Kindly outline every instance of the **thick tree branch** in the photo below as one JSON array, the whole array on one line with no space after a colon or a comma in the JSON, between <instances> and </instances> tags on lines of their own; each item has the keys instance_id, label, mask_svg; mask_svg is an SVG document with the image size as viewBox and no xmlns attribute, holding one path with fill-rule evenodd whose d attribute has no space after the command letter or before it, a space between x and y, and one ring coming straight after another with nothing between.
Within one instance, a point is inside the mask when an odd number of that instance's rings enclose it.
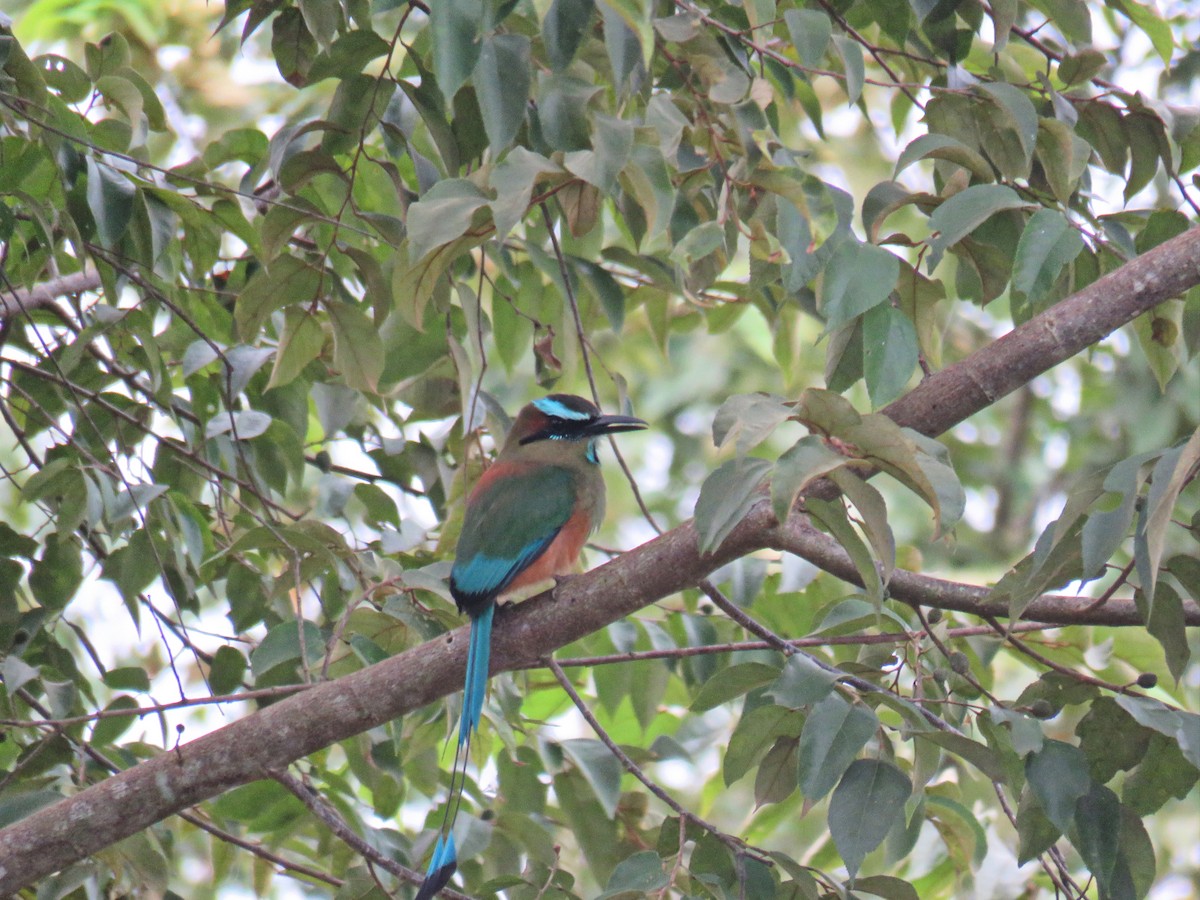
<instances>
[{"instance_id":1,"label":"thick tree branch","mask_svg":"<svg viewBox=\"0 0 1200 900\"><path fill-rule=\"evenodd\" d=\"M978 352L926 378L919 387L885 407L884 412L896 422L934 437L1095 343L1166 300L1177 297L1200 282L1200 225L1146 252L1013 330Z\"/></svg>"},{"instance_id":2,"label":"thick tree branch","mask_svg":"<svg viewBox=\"0 0 1200 900\"><path fill-rule=\"evenodd\" d=\"M172 814L242 784L261 779L301 757L397 717L457 690L462 681L467 633L465 627L371 667L291 697L80 792L0 830L0 896L9 895ZM968 358L934 375L886 409L892 419L930 435L939 434L1166 299L1200 282L1200 228L1194 228L1136 259ZM586 575L571 579L555 590L499 614L493 640L493 672L526 667L559 648L656 601L696 584L722 564L785 540L795 517L779 527L766 500L756 504L716 553L700 555L693 524L686 523Z\"/></svg>"}]
</instances>

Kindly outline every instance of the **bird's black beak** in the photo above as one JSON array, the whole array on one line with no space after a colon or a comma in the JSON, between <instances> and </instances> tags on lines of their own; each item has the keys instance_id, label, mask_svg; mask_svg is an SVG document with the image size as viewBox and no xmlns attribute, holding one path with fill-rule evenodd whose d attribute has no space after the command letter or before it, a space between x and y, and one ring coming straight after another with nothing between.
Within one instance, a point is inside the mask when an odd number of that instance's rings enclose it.
<instances>
[{"instance_id":1,"label":"bird's black beak","mask_svg":"<svg viewBox=\"0 0 1200 900\"><path fill-rule=\"evenodd\" d=\"M587 434L595 436L646 429L649 425L644 421L636 417L620 415L602 415L587 424L586 429Z\"/></svg>"}]
</instances>

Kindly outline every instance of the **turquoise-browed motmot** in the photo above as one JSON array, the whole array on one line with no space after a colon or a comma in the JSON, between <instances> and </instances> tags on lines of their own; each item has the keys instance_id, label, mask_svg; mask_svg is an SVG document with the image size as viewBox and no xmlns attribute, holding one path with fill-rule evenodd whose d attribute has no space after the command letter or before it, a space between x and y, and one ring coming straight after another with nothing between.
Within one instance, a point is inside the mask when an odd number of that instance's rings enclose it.
<instances>
[{"instance_id":1,"label":"turquoise-browed motmot","mask_svg":"<svg viewBox=\"0 0 1200 900\"><path fill-rule=\"evenodd\" d=\"M463 525L450 578L450 589L460 612L468 614L471 624L461 718L447 809L428 872L416 900L429 900L446 885L458 866L452 830L461 798L454 797L460 759L464 765L471 735L479 725L489 671L491 629L497 597L571 571L587 538L604 516L605 488L598 464L597 443L603 435L646 428L646 422L630 416L604 415L592 402L573 395L554 394L530 403L520 411L495 462L484 473L468 497Z\"/></svg>"}]
</instances>

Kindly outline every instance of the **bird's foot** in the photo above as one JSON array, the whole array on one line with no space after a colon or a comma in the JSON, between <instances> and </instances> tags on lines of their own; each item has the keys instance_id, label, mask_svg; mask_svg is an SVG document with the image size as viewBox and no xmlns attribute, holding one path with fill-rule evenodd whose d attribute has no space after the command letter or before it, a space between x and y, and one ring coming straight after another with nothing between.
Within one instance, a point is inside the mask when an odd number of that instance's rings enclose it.
<instances>
[{"instance_id":1,"label":"bird's foot","mask_svg":"<svg viewBox=\"0 0 1200 900\"><path fill-rule=\"evenodd\" d=\"M556 594L559 588L569 584L580 576L577 574L557 574L553 576L554 584L552 591Z\"/></svg>"}]
</instances>

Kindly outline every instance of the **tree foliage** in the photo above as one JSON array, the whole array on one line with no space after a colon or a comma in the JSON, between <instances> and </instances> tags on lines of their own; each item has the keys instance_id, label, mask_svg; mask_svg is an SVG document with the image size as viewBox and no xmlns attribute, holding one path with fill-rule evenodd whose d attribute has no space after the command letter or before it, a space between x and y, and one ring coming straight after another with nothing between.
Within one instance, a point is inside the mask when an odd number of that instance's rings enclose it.
<instances>
[{"instance_id":1,"label":"tree foliage","mask_svg":"<svg viewBox=\"0 0 1200 900\"><path fill-rule=\"evenodd\" d=\"M465 643L444 582L465 495L518 405L547 389L581 392L652 421L652 433L622 439L623 464L608 462L610 514L589 562L643 547L498 617L495 676L459 822L463 882L472 897L850 897L1067 896L1141 900L1155 883L1198 876L1176 851L1200 770L1194 626L1200 625L1200 373L1200 129L1197 33L1185 7L1120 0L745 0L739 4L682 0L232 0L225 5L31 1L0 22L0 809L0 893L32 897L273 895L407 896L432 847Z\"/></svg>"}]
</instances>

